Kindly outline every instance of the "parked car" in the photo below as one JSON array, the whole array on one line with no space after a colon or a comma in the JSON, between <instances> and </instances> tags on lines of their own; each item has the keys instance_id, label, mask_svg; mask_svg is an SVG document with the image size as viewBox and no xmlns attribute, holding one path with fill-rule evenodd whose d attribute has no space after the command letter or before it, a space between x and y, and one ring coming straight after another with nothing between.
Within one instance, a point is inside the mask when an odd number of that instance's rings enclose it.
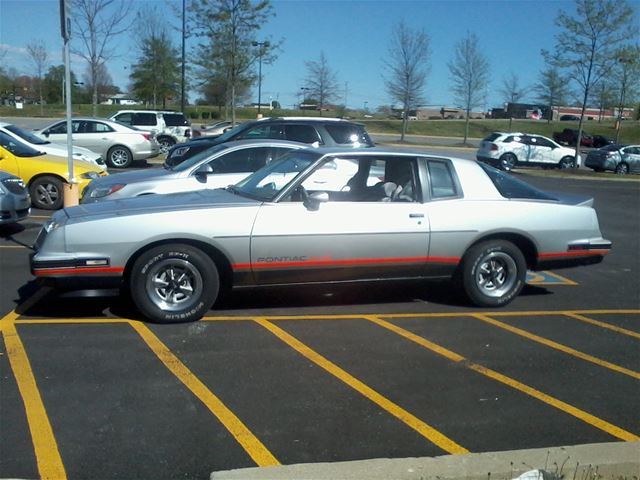
<instances>
[{"instance_id":1,"label":"parked car","mask_svg":"<svg viewBox=\"0 0 640 480\"><path fill-rule=\"evenodd\" d=\"M5 171L0 171L0 225L4 225L18 222L27 218L30 212L30 197L27 189L22 179Z\"/></svg>"},{"instance_id":2,"label":"parked car","mask_svg":"<svg viewBox=\"0 0 640 480\"><path fill-rule=\"evenodd\" d=\"M72 123L72 138L74 146L79 146L87 148L103 156L108 166L114 168L125 168L130 166L134 160L143 160L157 156L160 152L160 147L152 134L111 120L92 118L73 118ZM42 138L57 142L66 142L67 130L67 122L63 120L35 132Z\"/></svg>"},{"instance_id":3,"label":"parked car","mask_svg":"<svg viewBox=\"0 0 640 480\"><path fill-rule=\"evenodd\" d=\"M563 147L545 136L517 133L493 132L482 141L476 155L477 160L496 166L502 170L509 171L518 166L536 166L560 168L575 168L580 166L580 158L576 159L576 153L574 149Z\"/></svg>"},{"instance_id":4,"label":"parked car","mask_svg":"<svg viewBox=\"0 0 640 480\"><path fill-rule=\"evenodd\" d=\"M593 139L593 148L601 148L603 147L614 143L614 140L611 139L602 135L592 135Z\"/></svg>"},{"instance_id":5,"label":"parked car","mask_svg":"<svg viewBox=\"0 0 640 480\"><path fill-rule=\"evenodd\" d=\"M610 170L622 175L630 173L640 173L640 145L630 145L612 144L599 149L589 152L585 161L585 166L599 172Z\"/></svg>"},{"instance_id":6,"label":"parked car","mask_svg":"<svg viewBox=\"0 0 640 480\"><path fill-rule=\"evenodd\" d=\"M111 285L127 289L143 317L158 322L196 321L205 314L225 287L243 287L434 278L451 278L474 305L496 308L511 303L525 284L526 271L599 263L611 248L611 242L602 237L592 199L547 194L490 166L469 160L435 157L405 150L308 148L291 152L226 189L138 197L71 207L53 215L38 234L31 260L31 273L59 287L92 288ZM341 174L355 165L351 179Z\"/></svg>"},{"instance_id":7,"label":"parked car","mask_svg":"<svg viewBox=\"0 0 640 480\"><path fill-rule=\"evenodd\" d=\"M67 146L62 144L57 144L41 138L28 131L9 123L0 122L0 131L1 131L30 146L35 149L51 155L67 157ZM73 158L76 159L89 162L99 166L106 170L106 165L101 155L83 147L74 146L72 150Z\"/></svg>"},{"instance_id":8,"label":"parked car","mask_svg":"<svg viewBox=\"0 0 640 480\"><path fill-rule=\"evenodd\" d=\"M219 121L212 124L207 125L203 125L198 135L193 136L209 137L214 138L221 135L232 128L234 127L233 122L229 121ZM237 122L236 126L240 124Z\"/></svg>"},{"instance_id":9,"label":"parked car","mask_svg":"<svg viewBox=\"0 0 640 480\"><path fill-rule=\"evenodd\" d=\"M561 115L559 119L561 121L580 121L580 117L579 116L568 114L564 114L566 115Z\"/></svg>"},{"instance_id":10,"label":"parked car","mask_svg":"<svg viewBox=\"0 0 640 480\"><path fill-rule=\"evenodd\" d=\"M245 141L229 142L208 149L171 168L140 170L132 172L124 172L93 180L85 190L80 203L88 203L143 195L172 193L224 187L238 182L250 174L293 149L304 148L308 145L294 142L267 140L243 140Z\"/></svg>"},{"instance_id":11,"label":"parked car","mask_svg":"<svg viewBox=\"0 0 640 480\"><path fill-rule=\"evenodd\" d=\"M239 125L216 138L201 137L182 145L175 146L169 151L164 165L171 166L175 165L197 153L218 144L233 140L252 139L273 139L294 141L317 146L331 146L372 147L374 144L365 129L364 125L340 119L313 117L273 117L252 121Z\"/></svg>"},{"instance_id":12,"label":"parked car","mask_svg":"<svg viewBox=\"0 0 640 480\"><path fill-rule=\"evenodd\" d=\"M553 132L553 139L557 142L561 144L565 144L571 146L576 146L578 137L579 129L574 129L566 128L559 132ZM581 146L589 147L593 147L594 140L592 136L587 133L583 131L582 134L581 143L580 141Z\"/></svg>"},{"instance_id":13,"label":"parked car","mask_svg":"<svg viewBox=\"0 0 640 480\"><path fill-rule=\"evenodd\" d=\"M112 115L110 119L145 131L154 132L157 140L160 146L161 153L166 153L170 147L178 143L182 143L189 140L192 135L191 123L182 112L168 111L144 110L121 110Z\"/></svg>"},{"instance_id":14,"label":"parked car","mask_svg":"<svg viewBox=\"0 0 640 480\"><path fill-rule=\"evenodd\" d=\"M0 131L0 169L20 177L28 187L31 197L32 206L41 209L53 210L61 208L63 204L63 183L69 182L68 169L68 162L66 158L45 154L17 140L5 133ZM91 180L109 174L97 165L79 160L74 160L74 176L79 186L80 194Z\"/></svg>"}]
</instances>

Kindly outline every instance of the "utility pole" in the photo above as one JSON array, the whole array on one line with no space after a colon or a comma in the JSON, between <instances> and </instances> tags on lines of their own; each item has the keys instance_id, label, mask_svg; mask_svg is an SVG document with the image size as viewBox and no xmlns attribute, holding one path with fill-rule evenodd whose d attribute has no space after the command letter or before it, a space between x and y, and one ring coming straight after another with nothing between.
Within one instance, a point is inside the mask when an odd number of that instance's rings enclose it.
<instances>
[{"instance_id":1,"label":"utility pole","mask_svg":"<svg viewBox=\"0 0 640 480\"><path fill-rule=\"evenodd\" d=\"M71 85L70 51L71 21L69 14L70 7L69 0L60 0L61 35L64 41L65 84L66 100L67 151L68 175L68 182L64 187L64 192L63 199L65 208L79 204L79 197L78 184L74 177L74 172L72 136Z\"/></svg>"},{"instance_id":2,"label":"utility pole","mask_svg":"<svg viewBox=\"0 0 640 480\"><path fill-rule=\"evenodd\" d=\"M185 113L184 112L185 108L185 52L186 20L185 16L186 6L186 0L182 0L182 54L181 77L181 112Z\"/></svg>"}]
</instances>

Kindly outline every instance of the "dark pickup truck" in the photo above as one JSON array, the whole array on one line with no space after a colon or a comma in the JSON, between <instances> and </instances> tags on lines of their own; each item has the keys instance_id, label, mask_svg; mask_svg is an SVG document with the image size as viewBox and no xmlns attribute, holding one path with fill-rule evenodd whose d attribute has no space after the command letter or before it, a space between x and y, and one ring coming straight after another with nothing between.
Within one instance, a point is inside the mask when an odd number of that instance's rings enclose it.
<instances>
[{"instance_id":1,"label":"dark pickup truck","mask_svg":"<svg viewBox=\"0 0 640 480\"><path fill-rule=\"evenodd\" d=\"M581 146L596 148L601 148L614 142L610 139L601 135L591 135L583 131L581 142ZM553 139L560 144L565 144L571 146L577 146L578 129L565 128L562 132L555 132L553 135Z\"/></svg>"}]
</instances>

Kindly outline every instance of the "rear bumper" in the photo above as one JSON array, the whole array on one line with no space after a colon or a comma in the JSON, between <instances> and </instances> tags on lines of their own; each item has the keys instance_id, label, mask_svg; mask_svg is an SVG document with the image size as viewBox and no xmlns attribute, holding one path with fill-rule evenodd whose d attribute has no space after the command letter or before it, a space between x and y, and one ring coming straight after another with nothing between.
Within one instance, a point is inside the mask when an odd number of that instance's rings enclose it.
<instances>
[{"instance_id":1,"label":"rear bumper","mask_svg":"<svg viewBox=\"0 0 640 480\"><path fill-rule=\"evenodd\" d=\"M612 247L612 242L605 239L597 239L593 240L573 243L568 246L567 251L561 252L553 252L539 253L537 259L536 270L569 268L577 266L600 263L610 251Z\"/></svg>"}]
</instances>

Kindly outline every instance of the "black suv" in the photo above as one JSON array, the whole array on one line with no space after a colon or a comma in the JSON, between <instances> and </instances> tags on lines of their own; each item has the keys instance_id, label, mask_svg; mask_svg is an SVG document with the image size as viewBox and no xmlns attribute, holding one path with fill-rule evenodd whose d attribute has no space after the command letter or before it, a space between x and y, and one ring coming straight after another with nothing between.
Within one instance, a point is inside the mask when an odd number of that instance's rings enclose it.
<instances>
[{"instance_id":1,"label":"black suv","mask_svg":"<svg viewBox=\"0 0 640 480\"><path fill-rule=\"evenodd\" d=\"M233 140L252 139L277 139L294 141L319 146L329 146L374 147L373 143L365 129L364 125L340 119L331 118L283 117L276 117L257 120L241 124L217 137L204 137L196 138L186 143L174 146L170 149L165 162L165 166L174 166L199 152L218 144Z\"/></svg>"}]
</instances>

